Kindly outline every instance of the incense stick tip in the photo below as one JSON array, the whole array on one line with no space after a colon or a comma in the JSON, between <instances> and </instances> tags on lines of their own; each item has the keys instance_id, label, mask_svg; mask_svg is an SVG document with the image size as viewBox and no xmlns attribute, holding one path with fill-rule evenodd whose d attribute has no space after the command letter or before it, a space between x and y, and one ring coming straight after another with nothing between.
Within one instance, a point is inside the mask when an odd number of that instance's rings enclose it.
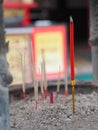
<instances>
[{"instance_id":1,"label":"incense stick tip","mask_svg":"<svg viewBox=\"0 0 98 130\"><path fill-rule=\"evenodd\" d=\"M73 22L73 19L71 15L70 18L70 22Z\"/></svg>"}]
</instances>

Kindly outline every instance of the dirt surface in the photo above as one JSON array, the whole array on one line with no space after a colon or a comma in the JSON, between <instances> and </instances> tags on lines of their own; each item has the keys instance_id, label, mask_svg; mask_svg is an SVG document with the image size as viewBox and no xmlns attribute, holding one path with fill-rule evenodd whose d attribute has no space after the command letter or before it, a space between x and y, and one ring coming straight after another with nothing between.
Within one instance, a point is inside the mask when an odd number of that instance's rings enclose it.
<instances>
[{"instance_id":1,"label":"dirt surface","mask_svg":"<svg viewBox=\"0 0 98 130\"><path fill-rule=\"evenodd\" d=\"M33 95L29 95L27 96L27 100L25 103L22 99L20 100L15 100L11 102L10 107L10 114L11 126L11 130L98 130L98 88L88 87L78 87L76 88L75 97L75 114L72 113L72 96L70 91L70 95L67 97L62 93L63 94L59 94L58 98L56 98L56 94L54 91L54 104L50 104L50 99L49 95L45 101L45 102L44 106L41 99L41 96L39 96L38 110L35 109L35 103Z\"/></svg>"}]
</instances>

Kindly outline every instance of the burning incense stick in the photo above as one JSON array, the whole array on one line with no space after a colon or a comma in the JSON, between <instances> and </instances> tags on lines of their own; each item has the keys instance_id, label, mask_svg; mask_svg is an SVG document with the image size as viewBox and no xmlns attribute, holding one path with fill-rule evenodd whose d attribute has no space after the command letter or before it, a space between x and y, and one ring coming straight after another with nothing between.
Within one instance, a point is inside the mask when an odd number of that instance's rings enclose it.
<instances>
[{"instance_id":1,"label":"burning incense stick","mask_svg":"<svg viewBox=\"0 0 98 130\"><path fill-rule=\"evenodd\" d=\"M67 72L65 72L65 81L64 79L65 85L65 95L66 97L69 96L68 90L67 79Z\"/></svg>"},{"instance_id":2,"label":"burning incense stick","mask_svg":"<svg viewBox=\"0 0 98 130\"><path fill-rule=\"evenodd\" d=\"M72 92L72 108L74 114L75 112L75 105L74 92L75 79L74 74L74 23L72 18L70 15L70 55L71 69L71 78Z\"/></svg>"},{"instance_id":3,"label":"burning incense stick","mask_svg":"<svg viewBox=\"0 0 98 130\"><path fill-rule=\"evenodd\" d=\"M59 67L59 71L58 78L57 86L57 90L56 94L57 92L57 98L60 91L60 78L61 80L60 71L60 65Z\"/></svg>"},{"instance_id":4,"label":"burning incense stick","mask_svg":"<svg viewBox=\"0 0 98 130\"><path fill-rule=\"evenodd\" d=\"M22 76L23 85L22 86L23 92L23 97L25 102L26 100L26 96L25 83L25 53L21 54L23 53L20 53L20 57L21 61L20 59L21 64Z\"/></svg>"},{"instance_id":5,"label":"burning incense stick","mask_svg":"<svg viewBox=\"0 0 98 130\"><path fill-rule=\"evenodd\" d=\"M35 98L36 110L38 109L38 82L36 82L34 86L34 94Z\"/></svg>"},{"instance_id":6,"label":"burning incense stick","mask_svg":"<svg viewBox=\"0 0 98 130\"><path fill-rule=\"evenodd\" d=\"M47 80L46 77L46 69L45 62L44 53L44 49L41 50L42 58L43 69L44 79L44 83L45 93L45 97L49 96L48 95Z\"/></svg>"}]
</instances>

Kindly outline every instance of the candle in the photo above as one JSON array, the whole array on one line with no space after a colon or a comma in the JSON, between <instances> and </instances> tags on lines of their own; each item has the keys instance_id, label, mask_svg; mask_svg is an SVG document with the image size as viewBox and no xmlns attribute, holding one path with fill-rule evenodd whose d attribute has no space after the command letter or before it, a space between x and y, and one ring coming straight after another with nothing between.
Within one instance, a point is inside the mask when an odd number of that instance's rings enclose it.
<instances>
[{"instance_id":1,"label":"candle","mask_svg":"<svg viewBox=\"0 0 98 130\"><path fill-rule=\"evenodd\" d=\"M71 70L71 80L74 80L74 25L72 17L70 17L70 56Z\"/></svg>"},{"instance_id":2,"label":"candle","mask_svg":"<svg viewBox=\"0 0 98 130\"><path fill-rule=\"evenodd\" d=\"M75 112L75 106L74 93L74 88L75 82L74 78L75 80L74 73L74 23L72 17L70 17L70 57L71 71L71 78L72 92L72 110L74 114Z\"/></svg>"}]
</instances>

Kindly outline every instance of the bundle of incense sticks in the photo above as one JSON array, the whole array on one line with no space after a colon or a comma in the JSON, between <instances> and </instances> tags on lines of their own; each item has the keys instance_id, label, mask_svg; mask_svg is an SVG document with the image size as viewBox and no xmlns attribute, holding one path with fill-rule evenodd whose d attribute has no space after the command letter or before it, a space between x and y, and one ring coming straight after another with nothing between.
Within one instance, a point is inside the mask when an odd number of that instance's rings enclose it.
<instances>
[{"instance_id":1,"label":"bundle of incense sticks","mask_svg":"<svg viewBox=\"0 0 98 130\"><path fill-rule=\"evenodd\" d=\"M68 90L67 77L67 72L65 72L65 81L64 79L65 87L65 96L68 97L69 95Z\"/></svg>"},{"instance_id":2,"label":"bundle of incense sticks","mask_svg":"<svg viewBox=\"0 0 98 130\"><path fill-rule=\"evenodd\" d=\"M38 107L38 82L36 82L34 86L34 92L35 100L35 104L36 106L35 107L37 111Z\"/></svg>"},{"instance_id":3,"label":"bundle of incense sticks","mask_svg":"<svg viewBox=\"0 0 98 130\"><path fill-rule=\"evenodd\" d=\"M60 91L60 82L61 78L60 73L60 65L59 67L59 72L58 76L57 87L56 96L57 98Z\"/></svg>"},{"instance_id":4,"label":"bundle of incense sticks","mask_svg":"<svg viewBox=\"0 0 98 130\"><path fill-rule=\"evenodd\" d=\"M45 60L44 55L44 49L41 49L42 60L43 70L44 79L44 83L45 95L45 99L48 95L48 90L47 85L46 72Z\"/></svg>"},{"instance_id":5,"label":"bundle of incense sticks","mask_svg":"<svg viewBox=\"0 0 98 130\"><path fill-rule=\"evenodd\" d=\"M25 82L25 53L20 53L20 59L21 65L22 77L23 85L22 83L23 96L25 102L26 100L26 95Z\"/></svg>"}]
</instances>

